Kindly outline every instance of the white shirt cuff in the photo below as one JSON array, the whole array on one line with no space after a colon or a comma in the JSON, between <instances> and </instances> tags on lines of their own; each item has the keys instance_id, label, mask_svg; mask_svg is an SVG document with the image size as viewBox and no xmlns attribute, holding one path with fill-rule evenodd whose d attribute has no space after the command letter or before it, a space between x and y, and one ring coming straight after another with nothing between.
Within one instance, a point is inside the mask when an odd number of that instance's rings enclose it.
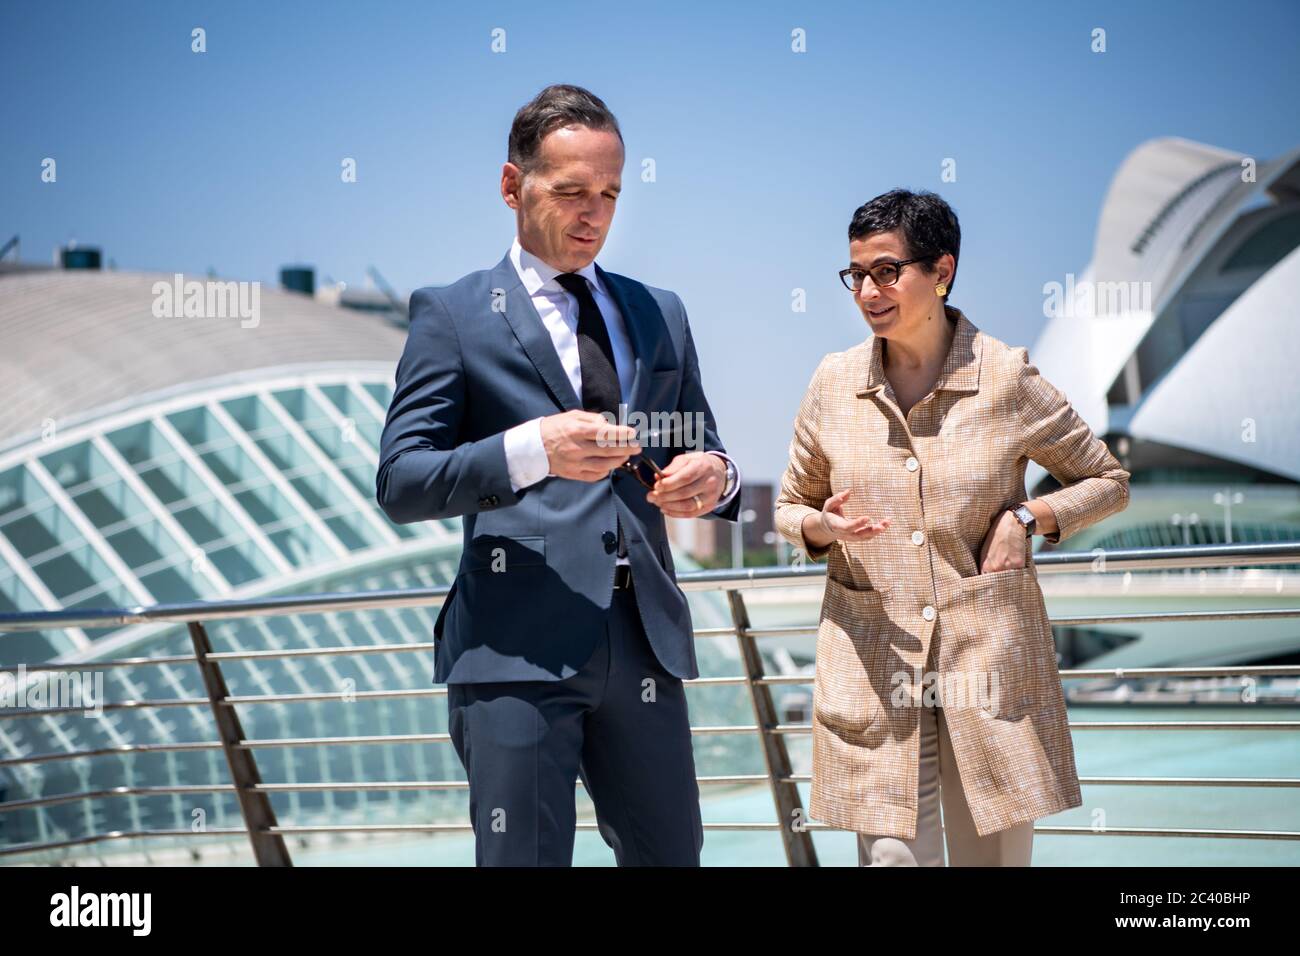
<instances>
[{"instance_id":1,"label":"white shirt cuff","mask_svg":"<svg viewBox=\"0 0 1300 956\"><path fill-rule=\"evenodd\" d=\"M722 498L712 511L716 512L728 506L734 497L739 493L742 482L742 478L739 467L731 457L724 453L716 451L711 451L708 453L716 455L726 461L731 462L736 474L736 479L735 484L730 494Z\"/></svg>"},{"instance_id":2,"label":"white shirt cuff","mask_svg":"<svg viewBox=\"0 0 1300 956\"><path fill-rule=\"evenodd\" d=\"M508 429L504 434L504 447L512 490L516 492L540 481L549 475L549 461L541 436L540 423L541 419L537 418Z\"/></svg>"}]
</instances>

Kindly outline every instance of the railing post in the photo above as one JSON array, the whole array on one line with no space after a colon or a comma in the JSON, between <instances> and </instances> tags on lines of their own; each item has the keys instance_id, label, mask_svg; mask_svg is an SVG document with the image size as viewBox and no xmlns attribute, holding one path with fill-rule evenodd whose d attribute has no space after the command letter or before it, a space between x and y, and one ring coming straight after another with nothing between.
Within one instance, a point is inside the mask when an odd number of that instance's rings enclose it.
<instances>
[{"instance_id":1,"label":"railing post","mask_svg":"<svg viewBox=\"0 0 1300 956\"><path fill-rule=\"evenodd\" d=\"M251 789L261 782L254 755L250 750L239 746L245 739L238 715L234 708L223 703L230 697L219 663L210 659L212 649L207 633L200 622L187 622L198 665L210 702L219 739L227 761L256 862L260 866L293 866L283 835L270 832L278 823L267 793Z\"/></svg>"},{"instance_id":2,"label":"railing post","mask_svg":"<svg viewBox=\"0 0 1300 956\"><path fill-rule=\"evenodd\" d=\"M762 660L756 640L749 634L750 624L742 593L736 590L727 590L727 596L736 633L746 682L749 689L787 860L789 866L817 866L818 862L811 832L808 828L795 829L795 819L806 820L796 782L792 778L792 767L783 735L773 732L779 720L769 687L758 682L764 675Z\"/></svg>"}]
</instances>

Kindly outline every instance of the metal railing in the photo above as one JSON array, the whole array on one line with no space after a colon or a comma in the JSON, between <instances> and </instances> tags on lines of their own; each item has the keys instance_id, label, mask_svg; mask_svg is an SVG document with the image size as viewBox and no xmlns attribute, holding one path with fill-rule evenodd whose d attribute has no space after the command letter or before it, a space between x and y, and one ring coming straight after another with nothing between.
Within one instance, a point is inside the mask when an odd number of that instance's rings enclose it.
<instances>
[{"instance_id":1,"label":"metal railing","mask_svg":"<svg viewBox=\"0 0 1300 956\"><path fill-rule=\"evenodd\" d=\"M207 706L213 715L218 739L210 741L131 744L0 758L0 769L51 762L127 755L221 750L229 770L230 784L120 786L0 802L0 814L116 797L234 793L245 825L241 827L115 830L76 838L0 846L0 857L140 838L188 838L246 834L258 865L292 865L285 836L328 833L431 833L472 831L470 823L281 825L269 797L282 792L440 790L467 789L464 780L265 783L260 778L255 752L272 748L451 742L448 733L248 739L235 709L241 706L368 699L379 700L446 695L446 688L235 696L230 693L221 668L226 662L433 651L432 642L214 652L204 625L209 622L282 615L426 607L439 604L450 588L445 587L161 605L100 610L67 610L0 614L0 638L4 632L167 623L186 624L194 654L92 661L94 669L194 664L202 675L205 697L100 702L105 711ZM753 628L744 597L746 590L788 587L824 579L825 565L697 571L678 576L683 591L724 591L732 626L696 629L696 637L734 636L738 643L742 674L686 681L691 686L744 685L755 716L752 724L691 727L693 735L755 735L760 742L766 773L698 776L700 785L768 783L777 817L769 823L706 822L706 830L779 831L789 865L817 865L812 832L835 829L803 818L799 786L812 778L793 771L786 738L811 733L811 723L782 724L771 687L813 683L813 674L768 675L756 641L763 638L817 634L817 625ZM1069 552L1034 555L1039 574L1087 571L1106 574L1187 568L1255 567L1294 564L1300 557L1300 542L1172 547L1091 553ZM1300 607L1247 610L1105 614L1050 619L1057 626L1219 620L1264 620L1300 617ZM1129 827L1035 826L1038 834L1299 840L1300 832L1283 830ZM1061 678L1227 677L1300 677L1300 666L1063 669ZM1300 721L1071 721L1070 731L1129 730L1146 732L1251 730L1300 731ZM1097 786L1300 788L1300 777L1080 777L1080 784ZM82 712L80 706L0 710L4 721ZM24 665L28 673L65 670L67 663ZM579 830L596 830L595 823L579 823ZM0 672L18 665L0 664Z\"/></svg>"}]
</instances>

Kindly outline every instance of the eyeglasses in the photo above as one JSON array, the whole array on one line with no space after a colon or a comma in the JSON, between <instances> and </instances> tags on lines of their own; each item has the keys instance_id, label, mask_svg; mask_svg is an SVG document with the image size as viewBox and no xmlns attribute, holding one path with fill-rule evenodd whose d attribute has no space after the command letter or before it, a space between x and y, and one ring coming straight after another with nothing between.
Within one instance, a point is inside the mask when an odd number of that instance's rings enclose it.
<instances>
[{"instance_id":1,"label":"eyeglasses","mask_svg":"<svg viewBox=\"0 0 1300 956\"><path fill-rule=\"evenodd\" d=\"M628 472L648 490L654 491L656 479L666 473L651 459L643 453L634 456L617 467Z\"/></svg>"},{"instance_id":2,"label":"eyeglasses","mask_svg":"<svg viewBox=\"0 0 1300 956\"><path fill-rule=\"evenodd\" d=\"M841 269L839 275L842 282L849 291L856 292L860 291L865 277L868 273L877 287L886 287L894 285L898 280L902 267L911 264L928 261L928 257L878 263L865 271L855 268Z\"/></svg>"},{"instance_id":3,"label":"eyeglasses","mask_svg":"<svg viewBox=\"0 0 1300 956\"><path fill-rule=\"evenodd\" d=\"M648 490L654 491L656 479L666 474L662 468L650 458L645 449L652 447L665 447L674 448L681 445L681 437L677 428L672 427L662 430L656 429L640 432L637 441L644 450L631 457L617 468L629 473Z\"/></svg>"}]
</instances>

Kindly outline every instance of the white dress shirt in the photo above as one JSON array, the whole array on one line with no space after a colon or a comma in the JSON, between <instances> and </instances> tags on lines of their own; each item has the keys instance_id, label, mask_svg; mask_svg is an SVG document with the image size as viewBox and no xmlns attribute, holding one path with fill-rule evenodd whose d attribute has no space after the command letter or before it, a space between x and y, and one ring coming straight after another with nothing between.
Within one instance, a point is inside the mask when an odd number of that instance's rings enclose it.
<instances>
[{"instance_id":1,"label":"white dress shirt","mask_svg":"<svg viewBox=\"0 0 1300 956\"><path fill-rule=\"evenodd\" d=\"M516 235L510 250L510 258L554 345L564 371L578 396L582 393L577 331L579 309L577 298L562 287L554 278L562 272L522 248ZM549 460L541 438L540 417L508 429L503 437L511 487L516 492L549 476ZM623 402L630 405L632 383L635 372L635 354L622 313L600 280L593 262L577 272L587 280L605 322L612 346ZM711 451L731 463L737 475L732 492L721 500L714 510L723 509L738 492L741 484L738 466L726 454ZM629 559L620 556L617 563L626 564Z\"/></svg>"}]
</instances>

